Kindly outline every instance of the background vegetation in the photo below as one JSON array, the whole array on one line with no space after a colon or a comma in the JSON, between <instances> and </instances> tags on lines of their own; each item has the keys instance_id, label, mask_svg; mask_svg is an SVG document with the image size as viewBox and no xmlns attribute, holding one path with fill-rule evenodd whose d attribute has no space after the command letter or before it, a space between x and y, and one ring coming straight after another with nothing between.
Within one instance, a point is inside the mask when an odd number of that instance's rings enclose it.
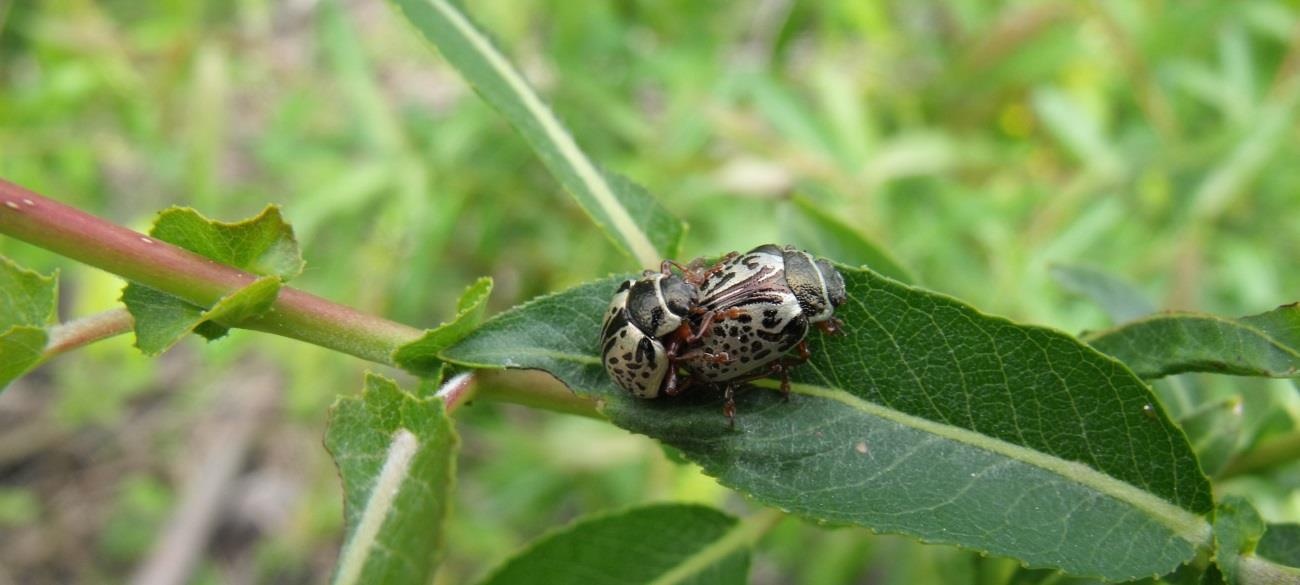
<instances>
[{"instance_id":1,"label":"background vegetation","mask_svg":"<svg viewBox=\"0 0 1300 585\"><path fill-rule=\"evenodd\" d=\"M483 1L467 7L546 95L589 153L644 185L689 225L683 258L799 238L800 200L849 223L888 249L930 289L952 294L986 311L1074 332L1108 325L1102 309L1070 295L1049 274L1051 263L1092 264L1137 283L1158 306L1240 316L1296 299L1295 251L1300 247L1300 131L1293 114L1300 95L1300 12L1288 2L797 3L769 0L743 3ZM383 2L243 2L16 2L0 5L0 176L117 222L143 229L157 210L176 203L226 220L254 215L268 201L282 204L310 263L295 286L394 320L432 326L452 315L457 294L482 274L496 278L489 311L628 267L626 261L584 217L515 132ZM342 500L333 467L320 443L327 408L337 395L355 392L367 363L289 340L242 332L215 344L189 340L159 360L144 359L124 336L60 358L0 395L0 582L117 581L145 559L184 491L233 448L241 456L215 536L203 549L202 579L318 582L328 577L341 538ZM586 419L482 402L459 412L462 449L443 580L452 583L473 579L533 537L578 515L650 501L688 499L742 512L748 505L698 472L670 461L653 442ZM972 582L987 561L961 551L850 529L826 530L787 519L760 546L753 574L757 582ZM1241 432L1227 439L1237 449L1294 428L1300 404L1289 381L1196 378L1202 400L1241 398ZM65 310L79 315L114 306L120 281L9 239L0 239L0 253L40 271L61 268ZM1269 522L1300 521L1294 465L1267 476L1216 481L1217 492L1249 495ZM234 421L257 421L244 436Z\"/></svg>"}]
</instances>

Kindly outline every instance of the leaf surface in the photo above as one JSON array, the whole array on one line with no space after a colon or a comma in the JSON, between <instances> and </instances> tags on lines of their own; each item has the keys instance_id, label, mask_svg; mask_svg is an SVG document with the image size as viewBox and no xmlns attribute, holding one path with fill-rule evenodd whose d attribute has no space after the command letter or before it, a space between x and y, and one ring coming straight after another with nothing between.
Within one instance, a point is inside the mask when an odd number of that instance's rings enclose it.
<instances>
[{"instance_id":1,"label":"leaf surface","mask_svg":"<svg viewBox=\"0 0 1300 585\"><path fill-rule=\"evenodd\" d=\"M55 276L46 276L24 268L0 255L0 390L12 381L40 363L48 337L45 327L56 318L57 290L57 280Z\"/></svg>"},{"instance_id":2,"label":"leaf surface","mask_svg":"<svg viewBox=\"0 0 1300 585\"><path fill-rule=\"evenodd\" d=\"M688 584L743 584L747 582L750 542L743 539L744 525L722 512L699 505L661 504L642 507L619 513L581 520L569 527L543 537L509 560L483 581L483 585L501 585L545 583L553 585L606 585L667 583Z\"/></svg>"},{"instance_id":3,"label":"leaf surface","mask_svg":"<svg viewBox=\"0 0 1300 585\"><path fill-rule=\"evenodd\" d=\"M224 264L262 276L241 289L230 293L209 308L201 307L179 298L135 283L129 283L123 291L122 300L133 316L137 347L148 355L157 355L167 350L189 333L195 332L210 340L224 336L229 329L220 323L232 323L258 314L271 307L282 283L300 274L304 265L292 229L283 219L275 206L268 206L259 215L244 221L229 223L212 220L189 208L172 208L161 212L150 232L151 236Z\"/></svg>"},{"instance_id":4,"label":"leaf surface","mask_svg":"<svg viewBox=\"0 0 1300 585\"><path fill-rule=\"evenodd\" d=\"M728 430L718 390L698 387L674 399L638 400L612 384L598 357L600 319L619 280L617 276L542 298L496 316L442 356L468 366L536 368L549 371L581 395L594 397L612 422L678 448L720 481L765 503L819 521L855 524L1022 559L1031 565L1060 568L1075 574L1121 579L1168 572L1209 543L1210 487L1182 433L1159 411L1146 407L1156 401L1145 384L1120 364L1059 331L1020 325L981 313L949 297L903 285L865 270L842 268L850 300L837 311L848 333L842 337L810 336L813 358L794 372L794 395L787 404L775 391L748 389L738 393L738 429Z\"/></svg>"},{"instance_id":5,"label":"leaf surface","mask_svg":"<svg viewBox=\"0 0 1300 585\"><path fill-rule=\"evenodd\" d=\"M281 280L273 275L258 279L249 285L222 298L210 309L203 308L154 289L133 283L125 288L121 299L131 311L135 321L136 346L147 355L158 355L170 348L188 333L195 332L210 340L224 336L229 330L221 322L233 323L258 314L270 307L274 301L281 285Z\"/></svg>"},{"instance_id":6,"label":"leaf surface","mask_svg":"<svg viewBox=\"0 0 1300 585\"><path fill-rule=\"evenodd\" d=\"M368 374L362 396L341 398L333 407L325 441L343 479L347 533L334 578L334 584L375 583L429 583L436 568L443 541L443 524L449 508L449 495L454 475L454 450L459 442L439 398L416 398L382 376Z\"/></svg>"},{"instance_id":7,"label":"leaf surface","mask_svg":"<svg viewBox=\"0 0 1300 585\"><path fill-rule=\"evenodd\" d=\"M490 105L496 108L524 137L548 169L569 192L588 215L620 249L646 268L656 266L662 258L675 256L685 227L641 187L622 177L601 168L584 153L557 117L488 37L476 27L458 6L448 0L391 0L422 35L438 47L443 55Z\"/></svg>"},{"instance_id":8,"label":"leaf surface","mask_svg":"<svg viewBox=\"0 0 1300 585\"><path fill-rule=\"evenodd\" d=\"M1292 303L1264 313L1233 319L1198 313L1161 313L1088 335L1084 339L1096 349L1120 359L1143 378L1155 378L1186 372L1200 372L1267 377L1295 377L1300 375L1300 304Z\"/></svg>"}]
</instances>

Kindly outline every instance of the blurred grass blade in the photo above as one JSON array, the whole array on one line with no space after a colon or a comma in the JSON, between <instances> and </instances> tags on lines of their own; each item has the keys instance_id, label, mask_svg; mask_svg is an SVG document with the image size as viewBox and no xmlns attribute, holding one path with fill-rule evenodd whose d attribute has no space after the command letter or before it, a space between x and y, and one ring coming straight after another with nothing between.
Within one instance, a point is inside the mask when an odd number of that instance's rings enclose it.
<instances>
[{"instance_id":1,"label":"blurred grass blade","mask_svg":"<svg viewBox=\"0 0 1300 585\"><path fill-rule=\"evenodd\" d=\"M147 355L157 355L167 350L192 331L210 340L224 336L229 329L219 323L233 323L259 314L270 307L284 282L300 274L304 265L292 229L282 218L277 207L269 205L258 215L243 221L229 223L212 220L189 208L171 208L160 213L150 232L152 236L223 264L230 265L263 277L224 297L211 308L201 307L171 295L131 282L123 290L121 299L133 316L137 347Z\"/></svg>"},{"instance_id":2,"label":"blurred grass blade","mask_svg":"<svg viewBox=\"0 0 1300 585\"><path fill-rule=\"evenodd\" d=\"M1159 411L1143 407L1157 402L1146 385L1120 364L1063 333L988 316L948 297L913 288L864 270L842 268L850 300L836 312L845 323L845 337L810 336L812 360L793 371L794 395L787 404L777 392L753 389L739 393L737 431L727 429L718 392L701 386L674 399L638 400L611 383L598 354L600 319L619 278L605 279L542 298L496 316L441 355L466 366L536 368L551 372L577 393L600 401L602 412L619 426L668 442L722 483L769 505L819 521L849 523L1019 559L1031 565L1116 580L1167 573L1209 545L1210 488L1183 433Z\"/></svg>"},{"instance_id":3,"label":"blurred grass blade","mask_svg":"<svg viewBox=\"0 0 1300 585\"><path fill-rule=\"evenodd\" d=\"M842 263L857 266L866 266L884 275L907 284L915 284L915 276L892 257L889 253L848 224L831 215L808 198L796 195L790 201L798 213L782 224L786 232L786 241Z\"/></svg>"},{"instance_id":4,"label":"blurred grass blade","mask_svg":"<svg viewBox=\"0 0 1300 585\"><path fill-rule=\"evenodd\" d=\"M46 276L24 268L0 255L0 390L40 362L48 337L45 327L55 319L57 296L57 277Z\"/></svg>"},{"instance_id":5,"label":"blurred grass blade","mask_svg":"<svg viewBox=\"0 0 1300 585\"><path fill-rule=\"evenodd\" d=\"M642 188L601 168L582 151L556 116L505 57L456 5L446 0L391 0L426 39L434 43L486 101L498 109L525 138L550 171L573 196L593 220L624 251L645 268L656 267L662 258L675 256L684 229L682 223L671 215Z\"/></svg>"},{"instance_id":6,"label":"blurred grass blade","mask_svg":"<svg viewBox=\"0 0 1300 585\"><path fill-rule=\"evenodd\" d=\"M1179 419L1179 426L1183 428L1198 456L1202 469L1207 475L1214 477L1225 468L1230 460L1236 453L1242 430L1242 399L1237 395L1222 400L1206 404Z\"/></svg>"},{"instance_id":7,"label":"blurred grass blade","mask_svg":"<svg viewBox=\"0 0 1300 585\"><path fill-rule=\"evenodd\" d=\"M659 504L646 506L615 514L583 519L563 530L543 537L506 562L483 581L481 585L506 585L544 583L551 585L601 585L685 583L742 585L748 582L749 550L755 540L780 516L769 512L759 513L759 519L742 522L712 508L685 504Z\"/></svg>"},{"instance_id":8,"label":"blurred grass blade","mask_svg":"<svg viewBox=\"0 0 1300 585\"><path fill-rule=\"evenodd\" d=\"M1142 317L1155 312L1156 308L1137 287L1122 279L1100 270L1083 266L1063 264L1056 264L1049 267L1050 274L1062 287L1071 292L1087 298L1104 310L1113 322L1121 323Z\"/></svg>"},{"instance_id":9,"label":"blurred grass blade","mask_svg":"<svg viewBox=\"0 0 1300 585\"><path fill-rule=\"evenodd\" d=\"M1198 313L1165 313L1126 323L1114 328L1086 335L1084 339L1092 346L1122 361L1141 377L1154 378L1185 372L1202 372L1265 377L1294 377L1300 374L1300 303L1292 303L1264 313L1233 319Z\"/></svg>"},{"instance_id":10,"label":"blurred grass blade","mask_svg":"<svg viewBox=\"0 0 1300 585\"><path fill-rule=\"evenodd\" d=\"M1229 584L1238 585L1274 585L1300 583L1300 568L1269 560L1257 553L1267 527L1253 506L1246 500L1238 496L1228 496L1218 505L1214 527L1216 545L1215 561ZM1279 543L1272 543L1269 548L1273 553L1279 550L1272 545Z\"/></svg>"},{"instance_id":11,"label":"blurred grass blade","mask_svg":"<svg viewBox=\"0 0 1300 585\"><path fill-rule=\"evenodd\" d=\"M425 377L431 376L439 370L442 363L437 354L468 334L482 319L486 306L486 301L492 290L493 282L490 277L482 277L472 284L462 293L457 305L457 312L453 318L435 328L427 330L424 336L415 341L397 348L392 358L397 365L410 372Z\"/></svg>"},{"instance_id":12,"label":"blurred grass blade","mask_svg":"<svg viewBox=\"0 0 1300 585\"><path fill-rule=\"evenodd\" d=\"M458 441L439 397L418 398L399 389L393 381L370 373L362 396L342 398L333 407L324 443L334 459L343 480L347 534L333 581L337 585L361 583L429 583L437 566L443 540L443 523L447 515L454 468L453 453Z\"/></svg>"}]
</instances>

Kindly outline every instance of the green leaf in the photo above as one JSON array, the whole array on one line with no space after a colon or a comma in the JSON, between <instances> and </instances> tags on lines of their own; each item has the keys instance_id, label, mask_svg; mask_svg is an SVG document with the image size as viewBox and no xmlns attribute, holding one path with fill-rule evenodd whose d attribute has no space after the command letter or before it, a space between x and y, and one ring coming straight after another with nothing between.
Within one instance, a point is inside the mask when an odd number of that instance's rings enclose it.
<instances>
[{"instance_id":1,"label":"green leaf","mask_svg":"<svg viewBox=\"0 0 1300 585\"><path fill-rule=\"evenodd\" d=\"M1052 265L1049 270L1051 274L1060 285L1071 292L1088 298L1104 310L1113 322L1120 323L1139 318L1155 312L1156 308L1139 289L1130 283L1106 272L1082 266L1070 265Z\"/></svg>"},{"instance_id":2,"label":"green leaf","mask_svg":"<svg viewBox=\"0 0 1300 585\"><path fill-rule=\"evenodd\" d=\"M520 132L550 171L573 196L588 215L622 250L644 267L656 267L662 258L675 256L685 227L642 188L622 177L602 169L581 150L563 124L484 33L478 29L456 5L446 0L391 0L422 35L437 46L445 57L470 83L483 98L500 112Z\"/></svg>"},{"instance_id":3,"label":"green leaf","mask_svg":"<svg viewBox=\"0 0 1300 585\"><path fill-rule=\"evenodd\" d=\"M170 208L160 213L150 233L154 237L220 262L258 275L275 276L286 282L300 274L305 264L300 254L292 228L282 218L277 206L270 205L256 216L242 221L229 223L210 219L189 208Z\"/></svg>"},{"instance_id":4,"label":"green leaf","mask_svg":"<svg viewBox=\"0 0 1300 585\"><path fill-rule=\"evenodd\" d=\"M156 290L131 282L123 291L122 300L135 319L136 346L147 355L157 355L167 350L192 331L212 340L224 336L228 330L227 325L256 315L271 307L282 283L301 273L304 265L292 229L282 218L277 207L269 206L255 217L240 222L228 223L211 220L189 208L171 208L160 213L149 235L216 261L262 276L245 287L222 298L212 308L205 308Z\"/></svg>"},{"instance_id":5,"label":"green leaf","mask_svg":"<svg viewBox=\"0 0 1300 585\"><path fill-rule=\"evenodd\" d=\"M399 366L414 374L428 377L438 372L443 362L436 355L462 338L481 322L486 308L486 301L493 287L492 278L485 277L479 279L468 287L458 300L456 315L450 320L426 332L421 338L396 349L393 355L394 362Z\"/></svg>"},{"instance_id":6,"label":"green leaf","mask_svg":"<svg viewBox=\"0 0 1300 585\"><path fill-rule=\"evenodd\" d=\"M429 583L436 568L443 541L443 523L448 512L454 469L453 455L458 441L439 398L418 398L401 390L392 380L369 373L363 396L342 398L333 406L325 441L343 479L347 533L334 578L334 584L375 583Z\"/></svg>"},{"instance_id":7,"label":"green leaf","mask_svg":"<svg viewBox=\"0 0 1300 585\"><path fill-rule=\"evenodd\" d=\"M850 265L865 266L903 283L914 284L916 280L914 275L887 252L851 226L830 214L808 198L796 195L790 201L798 212L788 219L792 220L782 223L787 232L787 240L803 248Z\"/></svg>"},{"instance_id":8,"label":"green leaf","mask_svg":"<svg viewBox=\"0 0 1300 585\"><path fill-rule=\"evenodd\" d=\"M483 580L483 585L502 585L544 583L552 585L614 585L643 583L740 584L748 583L749 547L752 543L752 524L738 522L730 516L708 507L683 504L660 504L646 506L615 514L583 519L573 525L539 539Z\"/></svg>"},{"instance_id":9,"label":"green leaf","mask_svg":"<svg viewBox=\"0 0 1300 585\"><path fill-rule=\"evenodd\" d=\"M0 256L0 389L38 364L41 360L48 339L45 327L56 319L57 279L54 275L46 276L21 267L7 258Z\"/></svg>"},{"instance_id":10,"label":"green leaf","mask_svg":"<svg viewBox=\"0 0 1300 585\"><path fill-rule=\"evenodd\" d=\"M1179 419L1179 426L1183 428L1190 440L1205 473L1213 477L1225 468L1232 456L1236 454L1242 430L1242 399L1238 396L1233 396L1226 399L1206 404Z\"/></svg>"},{"instance_id":11,"label":"green leaf","mask_svg":"<svg viewBox=\"0 0 1300 585\"><path fill-rule=\"evenodd\" d=\"M1141 377L1154 378L1185 372L1202 372L1265 377L1295 377L1300 374L1300 304L1293 303L1265 313L1234 319L1195 313L1162 313L1085 336L1085 340L1094 347L1121 360Z\"/></svg>"},{"instance_id":12,"label":"green leaf","mask_svg":"<svg viewBox=\"0 0 1300 585\"><path fill-rule=\"evenodd\" d=\"M4 388L10 383L40 363L43 357L43 352L48 340L47 334L44 328L25 326L14 326L0 333L0 389Z\"/></svg>"},{"instance_id":13,"label":"green leaf","mask_svg":"<svg viewBox=\"0 0 1300 585\"><path fill-rule=\"evenodd\" d=\"M125 288L121 299L131 311L135 319L136 346L147 355L157 355L169 349L185 335L193 331L211 340L224 336L229 329L219 323L235 323L265 311L274 301L281 285L281 280L273 275L258 279L247 286L222 298L209 310L147 287L132 283Z\"/></svg>"},{"instance_id":14,"label":"green leaf","mask_svg":"<svg viewBox=\"0 0 1300 585\"><path fill-rule=\"evenodd\" d=\"M0 256L0 332L15 326L37 326L42 327L54 321L57 298L57 280L55 276L47 276L23 268L7 258Z\"/></svg>"},{"instance_id":15,"label":"green leaf","mask_svg":"<svg viewBox=\"0 0 1300 585\"><path fill-rule=\"evenodd\" d=\"M1300 524L1287 523L1289 524L1269 524L1256 549L1256 553L1260 556L1285 565L1295 567L1300 567Z\"/></svg>"},{"instance_id":16,"label":"green leaf","mask_svg":"<svg viewBox=\"0 0 1300 585\"><path fill-rule=\"evenodd\" d=\"M674 445L718 480L765 503L816 520L860 525L1017 558L1035 566L1056 567L1076 574L1118 579L1167 573L1209 542L1210 487L1183 435L1158 409L1148 387L1120 364L1058 331L1020 325L981 313L949 297L905 286L865 270L842 268L850 300L837 311L848 333L842 337L810 336L813 358L794 372L793 396L787 404L776 391L752 390L738 393L738 429L728 430L717 391L699 387L674 399L637 400L610 382L597 356L600 319L620 278L609 278L542 298L496 316L442 355L445 359L468 366L534 368L549 371L581 395L594 397L613 423Z\"/></svg>"},{"instance_id":17,"label":"green leaf","mask_svg":"<svg viewBox=\"0 0 1300 585\"><path fill-rule=\"evenodd\" d=\"M1256 553L1267 527L1252 505L1246 500L1237 496L1227 496L1219 505L1216 512L1214 527L1216 546L1215 561L1229 584L1242 585L1279 585L1300 582L1300 569L1271 561ZM1270 548L1270 552L1278 552L1278 548Z\"/></svg>"}]
</instances>

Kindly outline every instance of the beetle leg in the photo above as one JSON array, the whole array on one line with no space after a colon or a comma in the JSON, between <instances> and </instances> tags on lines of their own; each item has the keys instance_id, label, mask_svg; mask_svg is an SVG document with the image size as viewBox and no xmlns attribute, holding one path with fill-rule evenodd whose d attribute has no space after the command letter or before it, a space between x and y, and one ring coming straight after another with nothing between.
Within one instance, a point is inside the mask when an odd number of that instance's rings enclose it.
<instances>
[{"instance_id":1,"label":"beetle leg","mask_svg":"<svg viewBox=\"0 0 1300 585\"><path fill-rule=\"evenodd\" d=\"M707 311L704 315L699 326L696 331L691 333L688 322L683 321L683 327L686 327L687 334L684 340L688 343L694 342L705 336L712 326L717 315L715 311Z\"/></svg>"},{"instance_id":2,"label":"beetle leg","mask_svg":"<svg viewBox=\"0 0 1300 585\"><path fill-rule=\"evenodd\" d=\"M666 275L672 274L670 268L675 267L685 275L687 272L687 268L678 262L670 259L666 259L661 262L660 272Z\"/></svg>"},{"instance_id":3,"label":"beetle leg","mask_svg":"<svg viewBox=\"0 0 1300 585\"><path fill-rule=\"evenodd\" d=\"M844 334L843 322L837 318L833 317L825 321L819 322L815 325L824 333L830 335Z\"/></svg>"},{"instance_id":4,"label":"beetle leg","mask_svg":"<svg viewBox=\"0 0 1300 585\"><path fill-rule=\"evenodd\" d=\"M671 365L665 377L663 390L664 394L671 397L679 394L691 386L693 382L693 378L689 376L683 376L679 377L675 365Z\"/></svg>"},{"instance_id":5,"label":"beetle leg","mask_svg":"<svg viewBox=\"0 0 1300 585\"><path fill-rule=\"evenodd\" d=\"M788 403L790 399L791 387L790 382L789 367L779 362L773 365L773 371L779 375L781 379L780 387L782 395L783 401Z\"/></svg>"},{"instance_id":6,"label":"beetle leg","mask_svg":"<svg viewBox=\"0 0 1300 585\"><path fill-rule=\"evenodd\" d=\"M800 341L798 345L796 346L798 351L799 355L801 361L807 361L811 357L811 353L808 347L807 340L805 339Z\"/></svg>"}]
</instances>

